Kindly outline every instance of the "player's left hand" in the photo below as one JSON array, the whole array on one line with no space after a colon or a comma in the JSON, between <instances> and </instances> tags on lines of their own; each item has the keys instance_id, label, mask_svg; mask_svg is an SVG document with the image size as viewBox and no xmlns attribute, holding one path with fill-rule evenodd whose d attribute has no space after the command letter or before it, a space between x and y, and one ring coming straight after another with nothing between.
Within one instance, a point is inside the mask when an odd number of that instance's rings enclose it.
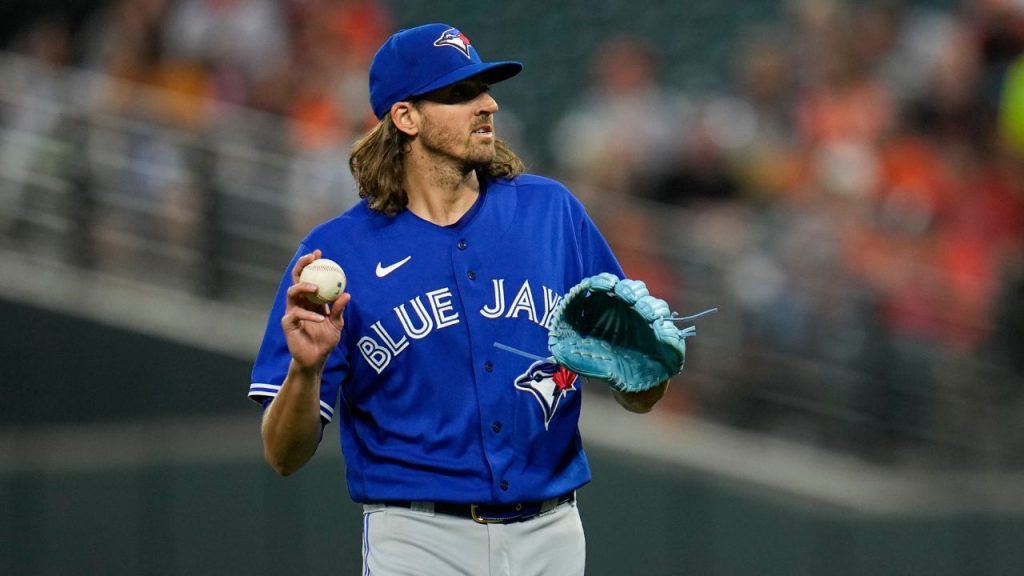
<instances>
[{"instance_id":1,"label":"player's left hand","mask_svg":"<svg viewBox=\"0 0 1024 576\"><path fill-rule=\"evenodd\" d=\"M620 391L613 386L611 387L613 396L618 403L629 411L637 413L645 413L651 411L657 402L663 398L671 381L667 380L655 386L644 390L633 392Z\"/></svg>"},{"instance_id":2,"label":"player's left hand","mask_svg":"<svg viewBox=\"0 0 1024 576\"><path fill-rule=\"evenodd\" d=\"M697 328L678 329L674 323L678 321L689 321L716 310L712 309L694 316L680 317L672 312L665 301L650 295L645 283L639 280L621 279L610 273L603 273L584 279L569 290L552 313L549 334L549 349L556 361L579 375L605 381L620 394L616 396L624 406L635 411L646 411L663 395L669 379L682 371L686 354L685 338L693 336Z\"/></svg>"},{"instance_id":3,"label":"player's left hand","mask_svg":"<svg viewBox=\"0 0 1024 576\"><path fill-rule=\"evenodd\" d=\"M290 353L300 368L307 369L319 369L330 353L338 344L344 325L342 314L351 297L349 293L344 293L331 304L315 305L306 298L306 294L316 294L318 287L314 284L301 282L299 278L303 269L312 262L322 256L321 251L318 249L299 258L292 271L292 283L287 292L286 309L281 321Z\"/></svg>"}]
</instances>

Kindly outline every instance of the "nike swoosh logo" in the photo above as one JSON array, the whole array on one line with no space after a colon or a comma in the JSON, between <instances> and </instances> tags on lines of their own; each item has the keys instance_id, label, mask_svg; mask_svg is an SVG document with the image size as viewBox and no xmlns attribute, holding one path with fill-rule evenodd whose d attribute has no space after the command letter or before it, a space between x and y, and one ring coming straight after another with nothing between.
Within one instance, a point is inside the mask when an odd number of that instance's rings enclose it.
<instances>
[{"instance_id":1,"label":"nike swoosh logo","mask_svg":"<svg viewBox=\"0 0 1024 576\"><path fill-rule=\"evenodd\" d=\"M390 274L406 263L411 259L411 255L399 261L385 267L379 262L377 263L376 270L376 276L379 278L383 278Z\"/></svg>"}]
</instances>

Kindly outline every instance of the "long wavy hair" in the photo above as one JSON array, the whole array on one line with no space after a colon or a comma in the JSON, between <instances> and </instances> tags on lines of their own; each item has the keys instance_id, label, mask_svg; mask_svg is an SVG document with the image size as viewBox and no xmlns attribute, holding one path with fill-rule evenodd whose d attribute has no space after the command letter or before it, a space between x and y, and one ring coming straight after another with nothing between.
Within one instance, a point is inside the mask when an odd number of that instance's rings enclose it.
<instances>
[{"instance_id":1,"label":"long wavy hair","mask_svg":"<svg viewBox=\"0 0 1024 576\"><path fill-rule=\"evenodd\" d=\"M410 137L396 128L388 114L381 122L353 145L348 167L355 179L360 197L366 199L371 209L393 216L405 209L408 203L408 195L404 188L404 156L408 147ZM488 165L478 169L478 175L485 178L512 178L524 172L526 167L519 157L500 139L495 139L495 157Z\"/></svg>"}]
</instances>

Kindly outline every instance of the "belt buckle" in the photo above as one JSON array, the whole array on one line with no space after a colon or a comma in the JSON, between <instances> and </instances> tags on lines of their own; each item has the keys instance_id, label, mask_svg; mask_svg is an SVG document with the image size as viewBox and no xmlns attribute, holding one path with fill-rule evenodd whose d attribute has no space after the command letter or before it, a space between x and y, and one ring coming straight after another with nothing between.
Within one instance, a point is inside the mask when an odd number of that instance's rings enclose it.
<instances>
[{"instance_id":1,"label":"belt buckle","mask_svg":"<svg viewBox=\"0 0 1024 576\"><path fill-rule=\"evenodd\" d=\"M482 524L492 524L501 523L504 521L501 519L489 518L485 518L479 515L478 511L479 505L473 503L470 507L471 517L473 521Z\"/></svg>"}]
</instances>

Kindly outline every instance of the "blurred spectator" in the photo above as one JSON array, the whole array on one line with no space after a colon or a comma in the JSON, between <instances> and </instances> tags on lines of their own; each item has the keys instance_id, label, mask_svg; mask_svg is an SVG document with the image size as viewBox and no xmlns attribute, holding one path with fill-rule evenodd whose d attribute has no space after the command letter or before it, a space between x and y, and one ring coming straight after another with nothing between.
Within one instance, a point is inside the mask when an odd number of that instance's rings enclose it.
<instances>
[{"instance_id":1,"label":"blurred spectator","mask_svg":"<svg viewBox=\"0 0 1024 576\"><path fill-rule=\"evenodd\" d=\"M565 117L556 123L550 139L555 158L574 191L589 205L596 222L605 230L610 245L621 257L625 272L631 276L645 279L655 294L674 294L676 290L674 278L662 254L651 254L645 249L662 244L658 229L652 225L643 208L634 205L632 201L647 196L646 186L654 174L660 174L675 155L681 123L682 101L661 83L659 55L640 37L616 36L600 46L591 63L593 83Z\"/></svg>"},{"instance_id":2,"label":"blurred spectator","mask_svg":"<svg viewBox=\"0 0 1024 576\"><path fill-rule=\"evenodd\" d=\"M126 80L143 81L149 66L157 60L161 51L163 22L171 0L115 0L96 11L85 24L76 39L76 49L79 54L78 59L85 68L105 72Z\"/></svg>"},{"instance_id":3,"label":"blurred spectator","mask_svg":"<svg viewBox=\"0 0 1024 576\"><path fill-rule=\"evenodd\" d=\"M172 0L118 0L95 16L81 36L80 45L85 65L107 75L115 81L103 83L97 104L106 110L193 130L201 128L209 121L207 104L216 94L210 70L204 61L170 57L164 46L163 28Z\"/></svg>"},{"instance_id":4,"label":"blurred spectator","mask_svg":"<svg viewBox=\"0 0 1024 576\"><path fill-rule=\"evenodd\" d=\"M799 187L803 172L793 129L797 88L793 65L794 61L786 35L782 30L764 28L752 32L740 48L736 70L736 96L746 109L736 113L733 121L739 123L744 116L749 116L751 128L745 138L739 139L728 152L740 189L745 196L752 199L780 196L782 191Z\"/></svg>"},{"instance_id":5,"label":"blurred spectator","mask_svg":"<svg viewBox=\"0 0 1024 576\"><path fill-rule=\"evenodd\" d=\"M998 107L1005 77L1013 63L1024 51L1024 8L1021 3L1014 0L975 0L967 4L965 21L972 26L981 62L981 82L979 96L987 111L993 111Z\"/></svg>"},{"instance_id":6,"label":"blurred spectator","mask_svg":"<svg viewBox=\"0 0 1024 576\"><path fill-rule=\"evenodd\" d=\"M394 26L390 11L379 0L292 0L292 36L289 67L291 71L289 83L308 97L311 83L317 85L316 90L344 113L351 130L358 132L376 121L366 103L368 99L365 71L377 47L393 30Z\"/></svg>"},{"instance_id":7,"label":"blurred spectator","mask_svg":"<svg viewBox=\"0 0 1024 576\"><path fill-rule=\"evenodd\" d=\"M589 189L601 190L600 195L613 194L619 197L642 195L638 180L646 175L663 171L666 162L671 161L679 139L684 107L678 95L665 88L660 78L660 56L639 37L619 36L606 41L599 47L592 61L592 86L577 97L568 114L556 124L551 135L553 152L561 172L572 181L582 185L580 193L586 196Z\"/></svg>"},{"instance_id":8,"label":"blurred spectator","mask_svg":"<svg viewBox=\"0 0 1024 576\"><path fill-rule=\"evenodd\" d=\"M289 84L293 88L283 113L287 116L290 147L294 152L288 171L287 192L298 200L289 204L299 207L291 219L295 230L306 230L358 201L355 185L344 159L355 136L371 126L376 120L369 109L365 72L375 51L392 30L391 13L375 0L305 0L293 4L293 35Z\"/></svg>"},{"instance_id":9,"label":"blurred spectator","mask_svg":"<svg viewBox=\"0 0 1024 576\"><path fill-rule=\"evenodd\" d=\"M185 60L205 65L213 75L217 98L236 103L247 103L253 84L260 82L265 74L284 64L287 53L288 32L287 23L280 9L281 4L273 0L178 0L171 4L163 24L163 39L166 56L172 61Z\"/></svg>"},{"instance_id":10,"label":"blurred spectator","mask_svg":"<svg viewBox=\"0 0 1024 576\"><path fill-rule=\"evenodd\" d=\"M636 179L637 194L661 203L684 206L697 201L718 201L731 199L739 194L734 168L729 162L728 152L739 144L728 140L735 136L748 140L756 121L750 109L743 103L731 98L719 98L699 107L694 114L680 125L677 144L672 148L675 162L665 161L662 166L652 167L650 172L638 175Z\"/></svg>"},{"instance_id":11,"label":"blurred spectator","mask_svg":"<svg viewBox=\"0 0 1024 576\"><path fill-rule=\"evenodd\" d=\"M775 31L766 28L750 32L740 49L736 64L736 94L718 94L691 105L689 114L682 118L673 160L646 178L645 194L655 201L680 206L689 205L694 202L731 200L742 193L750 197L776 192L795 183L795 158L791 133L793 106L793 89L789 55L782 37Z\"/></svg>"},{"instance_id":12,"label":"blurred spectator","mask_svg":"<svg viewBox=\"0 0 1024 576\"><path fill-rule=\"evenodd\" d=\"M59 74L71 59L71 35L66 23L61 18L45 18L36 22L13 42L13 47L27 57L35 60L41 67L41 71L19 66L11 71L11 75L0 80L0 84L4 97L0 102L0 120L7 133L0 141L0 172L4 180L0 186L0 201L13 209L0 212L0 231L8 231L20 236L25 231L18 226L24 223L25 214L32 202L29 180L30 174L37 171L56 176L65 168L58 155L48 154L55 146L39 145L55 138L57 129L64 117L59 106L53 105L64 98Z\"/></svg>"}]
</instances>

